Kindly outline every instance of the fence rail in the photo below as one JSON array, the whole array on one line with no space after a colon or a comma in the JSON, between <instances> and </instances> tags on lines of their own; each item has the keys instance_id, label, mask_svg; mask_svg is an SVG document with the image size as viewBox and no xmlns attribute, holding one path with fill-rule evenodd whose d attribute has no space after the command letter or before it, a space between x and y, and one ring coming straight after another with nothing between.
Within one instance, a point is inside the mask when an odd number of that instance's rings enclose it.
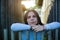
<instances>
[{"instance_id":1,"label":"fence rail","mask_svg":"<svg viewBox=\"0 0 60 40\"><path fill-rule=\"evenodd\" d=\"M45 31L41 32L38 32L38 33L31 31L33 32L29 31L20 31L20 33L19 31L17 35L18 35L18 39L19 40L47 40L43 38L47 38L43 36L47 33ZM7 33L8 33L6 28L5 30L4 28L4 40L9 40L7 38L9 37ZM11 40L17 40L15 39L17 36L16 37L15 34L16 32L11 31ZM51 31L49 31L47 32L48 36L48 40L52 40ZM56 29L55 32L55 40L58 40L58 29ZM41 35L40 36L40 34L41 34Z\"/></svg>"}]
</instances>

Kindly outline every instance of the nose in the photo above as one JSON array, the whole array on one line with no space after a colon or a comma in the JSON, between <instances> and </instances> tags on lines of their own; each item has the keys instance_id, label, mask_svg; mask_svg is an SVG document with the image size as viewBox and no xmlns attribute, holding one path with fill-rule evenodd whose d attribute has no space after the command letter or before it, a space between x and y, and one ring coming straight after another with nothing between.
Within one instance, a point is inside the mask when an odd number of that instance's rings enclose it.
<instances>
[{"instance_id":1,"label":"nose","mask_svg":"<svg viewBox=\"0 0 60 40\"><path fill-rule=\"evenodd\" d=\"M31 16L31 20L34 20L33 16L32 18Z\"/></svg>"}]
</instances>

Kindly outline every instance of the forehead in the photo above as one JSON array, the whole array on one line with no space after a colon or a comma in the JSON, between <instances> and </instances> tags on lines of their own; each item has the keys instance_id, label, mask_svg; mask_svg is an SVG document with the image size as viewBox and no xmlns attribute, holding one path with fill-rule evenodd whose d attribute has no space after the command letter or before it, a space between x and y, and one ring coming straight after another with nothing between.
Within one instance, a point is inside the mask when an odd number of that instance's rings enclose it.
<instances>
[{"instance_id":1,"label":"forehead","mask_svg":"<svg viewBox=\"0 0 60 40\"><path fill-rule=\"evenodd\" d=\"M28 13L28 15L35 15L35 13L31 11L31 12Z\"/></svg>"}]
</instances>

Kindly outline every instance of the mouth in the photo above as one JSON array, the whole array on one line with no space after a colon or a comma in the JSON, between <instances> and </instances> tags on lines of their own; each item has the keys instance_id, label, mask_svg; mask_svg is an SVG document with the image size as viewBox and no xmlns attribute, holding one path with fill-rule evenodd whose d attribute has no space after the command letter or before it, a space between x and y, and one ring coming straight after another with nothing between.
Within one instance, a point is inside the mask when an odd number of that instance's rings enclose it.
<instances>
[{"instance_id":1,"label":"mouth","mask_svg":"<svg viewBox=\"0 0 60 40\"><path fill-rule=\"evenodd\" d=\"M36 22L31 22L31 24L34 24Z\"/></svg>"},{"instance_id":2,"label":"mouth","mask_svg":"<svg viewBox=\"0 0 60 40\"><path fill-rule=\"evenodd\" d=\"M31 22L32 24L36 22Z\"/></svg>"}]
</instances>

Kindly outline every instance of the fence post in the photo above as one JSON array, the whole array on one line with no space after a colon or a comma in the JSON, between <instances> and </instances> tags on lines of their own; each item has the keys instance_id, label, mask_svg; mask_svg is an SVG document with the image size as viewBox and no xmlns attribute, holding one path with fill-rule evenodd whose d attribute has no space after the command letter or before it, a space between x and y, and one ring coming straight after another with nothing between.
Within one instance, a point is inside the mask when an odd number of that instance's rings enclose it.
<instances>
[{"instance_id":1,"label":"fence post","mask_svg":"<svg viewBox=\"0 0 60 40\"><path fill-rule=\"evenodd\" d=\"M55 32L55 40L58 40L58 29L56 29Z\"/></svg>"},{"instance_id":2,"label":"fence post","mask_svg":"<svg viewBox=\"0 0 60 40\"><path fill-rule=\"evenodd\" d=\"M19 40L21 40L21 30L18 34L19 38Z\"/></svg>"},{"instance_id":3,"label":"fence post","mask_svg":"<svg viewBox=\"0 0 60 40\"><path fill-rule=\"evenodd\" d=\"M48 34L48 40L51 40L51 31L49 31Z\"/></svg>"},{"instance_id":4,"label":"fence post","mask_svg":"<svg viewBox=\"0 0 60 40\"><path fill-rule=\"evenodd\" d=\"M14 37L14 33L15 32L11 31L11 40L15 40Z\"/></svg>"},{"instance_id":5,"label":"fence post","mask_svg":"<svg viewBox=\"0 0 60 40\"><path fill-rule=\"evenodd\" d=\"M4 40L8 40L8 36L7 29L4 29Z\"/></svg>"}]
</instances>

